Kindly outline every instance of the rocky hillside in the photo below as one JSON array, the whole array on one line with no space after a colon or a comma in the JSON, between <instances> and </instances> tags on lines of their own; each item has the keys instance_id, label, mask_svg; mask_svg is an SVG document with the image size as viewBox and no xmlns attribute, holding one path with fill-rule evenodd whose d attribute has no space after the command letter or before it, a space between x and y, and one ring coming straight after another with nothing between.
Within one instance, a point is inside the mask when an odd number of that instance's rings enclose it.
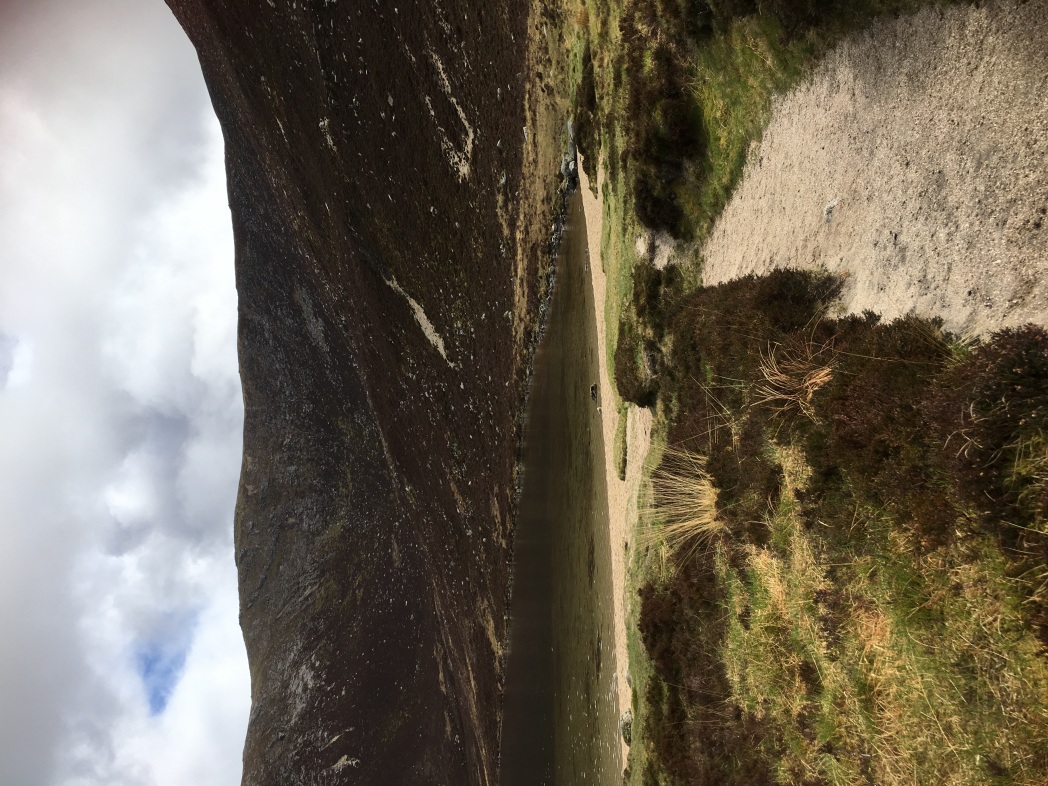
<instances>
[{"instance_id":1,"label":"rocky hillside","mask_svg":"<svg viewBox=\"0 0 1048 786\"><path fill-rule=\"evenodd\" d=\"M493 783L497 766L498 720L513 481L524 371L539 252L520 240L519 204L525 136L527 11L509 4L460 0L384 2L167 0L195 45L225 135L229 191L236 243L240 359L246 405L243 470L235 523L243 624L251 670L253 704L245 751L244 784L415 783Z\"/></svg>"}]
</instances>

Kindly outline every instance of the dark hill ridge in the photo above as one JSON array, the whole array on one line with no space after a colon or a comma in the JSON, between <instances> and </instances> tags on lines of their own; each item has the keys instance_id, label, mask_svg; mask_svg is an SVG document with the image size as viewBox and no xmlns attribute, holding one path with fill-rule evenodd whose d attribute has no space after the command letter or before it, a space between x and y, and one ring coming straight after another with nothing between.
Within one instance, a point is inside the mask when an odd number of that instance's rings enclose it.
<instances>
[{"instance_id":1,"label":"dark hill ridge","mask_svg":"<svg viewBox=\"0 0 1048 786\"><path fill-rule=\"evenodd\" d=\"M530 282L539 259L517 248L525 98L527 8L467 0L396 0L392 2L167 0L196 47L225 138L240 304L239 351L246 406L244 462L235 520L242 621L251 670L253 703L245 750L244 784L425 783L494 784L512 493L526 348L511 315L533 315L514 293L520 258Z\"/></svg>"}]
</instances>

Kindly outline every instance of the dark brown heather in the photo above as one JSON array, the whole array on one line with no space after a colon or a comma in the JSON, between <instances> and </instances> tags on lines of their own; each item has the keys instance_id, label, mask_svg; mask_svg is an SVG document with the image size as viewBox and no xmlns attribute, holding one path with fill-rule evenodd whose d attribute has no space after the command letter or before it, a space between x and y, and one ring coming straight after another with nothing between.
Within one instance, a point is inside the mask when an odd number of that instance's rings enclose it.
<instances>
[{"instance_id":1,"label":"dark brown heather","mask_svg":"<svg viewBox=\"0 0 1048 786\"><path fill-rule=\"evenodd\" d=\"M495 778L511 503L525 350L513 314L531 318L514 296L523 138L527 8L480 0L225 0L167 0L196 47L225 138L240 309L239 350L246 408L244 463L235 518L242 623L251 670L252 708L245 749L244 784L492 784ZM538 259L531 253L524 270L531 282ZM422 327L428 322L440 341L430 341Z\"/></svg>"}]
</instances>

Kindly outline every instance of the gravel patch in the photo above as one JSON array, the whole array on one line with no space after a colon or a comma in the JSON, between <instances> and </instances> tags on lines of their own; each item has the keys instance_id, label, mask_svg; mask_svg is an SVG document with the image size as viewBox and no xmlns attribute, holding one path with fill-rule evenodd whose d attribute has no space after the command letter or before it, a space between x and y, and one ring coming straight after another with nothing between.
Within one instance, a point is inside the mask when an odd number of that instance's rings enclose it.
<instances>
[{"instance_id":1,"label":"gravel patch","mask_svg":"<svg viewBox=\"0 0 1048 786\"><path fill-rule=\"evenodd\" d=\"M1001 327L1048 319L1048 1L1027 1L926 9L915 15L881 23L843 43L826 58L802 86L778 100L761 143L751 153L743 179L704 247L704 283L711 284L780 267L825 269L847 277L841 303L849 313L871 309L890 319L908 313L942 317L947 328L959 333L982 333Z\"/></svg>"}]
</instances>

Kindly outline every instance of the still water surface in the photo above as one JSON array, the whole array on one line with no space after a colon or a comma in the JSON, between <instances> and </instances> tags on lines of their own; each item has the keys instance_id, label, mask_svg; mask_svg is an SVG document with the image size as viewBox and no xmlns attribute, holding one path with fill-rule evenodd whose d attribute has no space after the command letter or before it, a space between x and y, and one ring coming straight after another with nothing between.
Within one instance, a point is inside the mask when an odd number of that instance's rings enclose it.
<instances>
[{"instance_id":1,"label":"still water surface","mask_svg":"<svg viewBox=\"0 0 1048 786\"><path fill-rule=\"evenodd\" d=\"M528 786L620 783L622 770L616 710L612 588L603 441L597 401L592 401L590 388L598 380L598 358L593 297L588 278L588 254L582 201L577 193L571 198L545 338L537 351L525 436L524 479L514 545L514 577L503 723L500 786Z\"/></svg>"}]
</instances>

